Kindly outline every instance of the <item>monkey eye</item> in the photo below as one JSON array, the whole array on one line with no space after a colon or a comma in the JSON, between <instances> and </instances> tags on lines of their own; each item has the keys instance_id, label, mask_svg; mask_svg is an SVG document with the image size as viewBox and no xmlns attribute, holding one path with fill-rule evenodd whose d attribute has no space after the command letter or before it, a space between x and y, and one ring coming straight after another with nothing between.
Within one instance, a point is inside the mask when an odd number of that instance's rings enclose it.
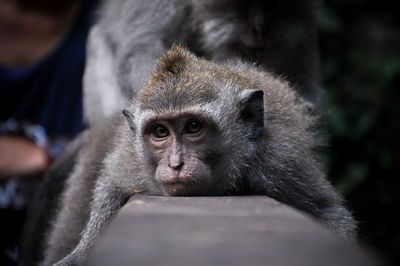
<instances>
[{"instance_id":1,"label":"monkey eye","mask_svg":"<svg viewBox=\"0 0 400 266\"><path fill-rule=\"evenodd\" d=\"M154 137L159 138L164 138L168 136L169 136L169 132L167 128L165 126L156 124L158 125L156 125L152 126L151 132Z\"/></svg>"},{"instance_id":2,"label":"monkey eye","mask_svg":"<svg viewBox=\"0 0 400 266\"><path fill-rule=\"evenodd\" d=\"M198 119L190 119L187 123L184 129L184 134L195 134L199 132L203 129L203 123Z\"/></svg>"}]
</instances>

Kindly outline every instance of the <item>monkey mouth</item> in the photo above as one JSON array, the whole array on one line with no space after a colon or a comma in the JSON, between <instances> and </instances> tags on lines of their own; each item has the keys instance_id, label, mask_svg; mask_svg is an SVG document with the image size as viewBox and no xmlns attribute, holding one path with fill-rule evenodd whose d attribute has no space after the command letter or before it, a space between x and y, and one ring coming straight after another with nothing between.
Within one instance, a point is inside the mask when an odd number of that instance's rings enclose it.
<instances>
[{"instance_id":1,"label":"monkey mouth","mask_svg":"<svg viewBox=\"0 0 400 266\"><path fill-rule=\"evenodd\" d=\"M192 194L195 190L197 183L195 180L189 179L176 179L174 180L161 182L162 185L165 191L169 194L175 196L179 196L188 195Z\"/></svg>"},{"instance_id":2,"label":"monkey mouth","mask_svg":"<svg viewBox=\"0 0 400 266\"><path fill-rule=\"evenodd\" d=\"M165 185L191 185L196 184L196 181L192 179L184 178L176 178L176 179L168 181L162 181L162 184Z\"/></svg>"}]
</instances>

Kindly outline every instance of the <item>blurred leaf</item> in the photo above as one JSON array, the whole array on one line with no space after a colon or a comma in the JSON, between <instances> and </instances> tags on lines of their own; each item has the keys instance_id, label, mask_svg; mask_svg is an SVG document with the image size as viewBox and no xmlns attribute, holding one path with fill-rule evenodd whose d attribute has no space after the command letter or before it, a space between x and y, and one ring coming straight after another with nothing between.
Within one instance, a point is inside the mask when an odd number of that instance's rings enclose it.
<instances>
[{"instance_id":1,"label":"blurred leaf","mask_svg":"<svg viewBox=\"0 0 400 266\"><path fill-rule=\"evenodd\" d=\"M337 184L338 189L344 194L348 194L357 187L359 186L364 182L368 172L368 166L364 163L349 163L344 173L345 178L341 182Z\"/></svg>"}]
</instances>

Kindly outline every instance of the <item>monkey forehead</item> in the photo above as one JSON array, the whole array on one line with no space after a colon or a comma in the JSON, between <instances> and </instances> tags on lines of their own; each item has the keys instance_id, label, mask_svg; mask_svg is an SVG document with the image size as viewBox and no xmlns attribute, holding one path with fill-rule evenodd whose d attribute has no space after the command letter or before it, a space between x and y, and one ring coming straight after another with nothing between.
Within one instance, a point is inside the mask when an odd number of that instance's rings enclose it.
<instances>
[{"instance_id":1,"label":"monkey forehead","mask_svg":"<svg viewBox=\"0 0 400 266\"><path fill-rule=\"evenodd\" d=\"M140 96L139 101L141 109L146 110L152 110L156 112L160 112L162 110L168 110L175 109L180 110L192 106L203 104L214 101L217 97L216 93L210 90L204 89L198 87L194 84L189 85L184 88L180 89L173 85L165 84L162 89L144 91Z\"/></svg>"},{"instance_id":2,"label":"monkey forehead","mask_svg":"<svg viewBox=\"0 0 400 266\"><path fill-rule=\"evenodd\" d=\"M140 124L141 128L142 126L150 124L154 122L163 120L166 121L189 118L193 118L194 117L199 118L206 122L213 123L217 121L218 117L216 108L214 108L209 104L201 105L193 106L189 108L181 109L176 109L160 110L156 112L151 110L146 110L142 112Z\"/></svg>"}]
</instances>

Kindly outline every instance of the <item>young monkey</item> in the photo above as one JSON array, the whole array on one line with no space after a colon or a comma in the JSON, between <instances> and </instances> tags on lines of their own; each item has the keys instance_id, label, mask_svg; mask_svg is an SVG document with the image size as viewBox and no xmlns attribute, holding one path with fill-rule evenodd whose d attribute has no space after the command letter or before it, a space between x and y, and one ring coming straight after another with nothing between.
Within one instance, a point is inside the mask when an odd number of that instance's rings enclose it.
<instances>
[{"instance_id":1,"label":"young monkey","mask_svg":"<svg viewBox=\"0 0 400 266\"><path fill-rule=\"evenodd\" d=\"M304 211L323 221L340 235L350 239L355 237L356 226L351 215L343 205L342 198L327 181L313 149L320 142L313 132L314 121L306 105L289 86L287 82L240 61L218 64L199 58L178 46L174 46L160 58L144 86L130 107L100 126L84 132L78 141L82 142L75 165L67 180L58 210L49 234L43 265L50 265L58 261L57 265L79 265L85 262L88 251L101 232L127 200L136 193L171 196L214 195L266 195Z\"/></svg>"}]
</instances>

